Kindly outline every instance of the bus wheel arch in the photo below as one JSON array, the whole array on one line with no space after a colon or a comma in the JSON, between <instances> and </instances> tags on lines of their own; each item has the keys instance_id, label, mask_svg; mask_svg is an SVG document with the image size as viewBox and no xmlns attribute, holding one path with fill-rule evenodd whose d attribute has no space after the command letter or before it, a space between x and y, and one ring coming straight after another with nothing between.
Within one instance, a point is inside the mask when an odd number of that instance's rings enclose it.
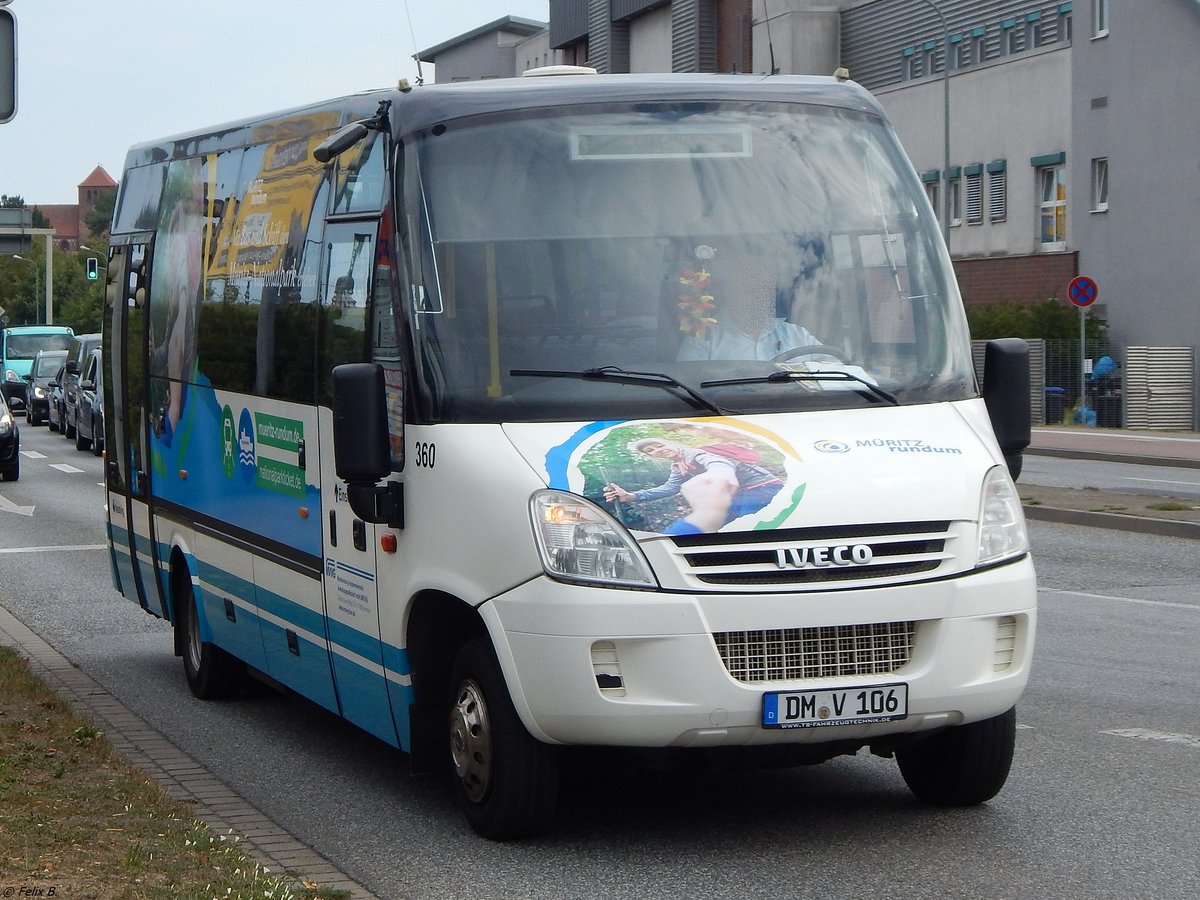
<instances>
[{"instance_id":1,"label":"bus wheel arch","mask_svg":"<svg viewBox=\"0 0 1200 900\"><path fill-rule=\"evenodd\" d=\"M202 640L201 611L192 583L190 571L178 547L173 551L170 573L172 619L174 626L175 653L182 657L185 676L191 691L198 698L208 700L229 698L238 693L243 682L245 670L244 664L216 645Z\"/></svg>"},{"instance_id":2,"label":"bus wheel arch","mask_svg":"<svg viewBox=\"0 0 1200 900\"><path fill-rule=\"evenodd\" d=\"M442 771L448 750L445 723L445 698L448 693L452 667L459 647L473 636L486 634L486 627L476 610L456 596L439 591L426 591L417 595L410 604L405 639L412 678L413 701L410 707L410 765L415 773Z\"/></svg>"}]
</instances>

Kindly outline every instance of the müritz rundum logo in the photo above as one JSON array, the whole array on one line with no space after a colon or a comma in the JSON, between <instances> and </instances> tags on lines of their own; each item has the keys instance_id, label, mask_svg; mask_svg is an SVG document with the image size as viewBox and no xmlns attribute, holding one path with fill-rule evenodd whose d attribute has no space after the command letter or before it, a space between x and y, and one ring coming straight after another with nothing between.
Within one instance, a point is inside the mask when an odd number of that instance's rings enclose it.
<instances>
[{"instance_id":1,"label":"m\u00fcritz rundum logo","mask_svg":"<svg viewBox=\"0 0 1200 900\"><path fill-rule=\"evenodd\" d=\"M825 453L843 453L847 452L851 449L848 443L835 440L822 440L814 443L814 448L819 451Z\"/></svg>"}]
</instances>

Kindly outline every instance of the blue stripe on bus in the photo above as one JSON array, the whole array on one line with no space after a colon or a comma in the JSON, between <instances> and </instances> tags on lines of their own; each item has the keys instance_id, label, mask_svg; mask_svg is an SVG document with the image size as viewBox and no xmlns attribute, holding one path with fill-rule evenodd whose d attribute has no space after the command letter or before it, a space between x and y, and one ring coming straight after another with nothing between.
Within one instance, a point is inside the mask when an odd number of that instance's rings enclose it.
<instances>
[{"instance_id":1,"label":"blue stripe on bus","mask_svg":"<svg viewBox=\"0 0 1200 900\"><path fill-rule=\"evenodd\" d=\"M402 750L410 749L409 707L413 701L413 687L387 679L381 671L364 666L336 651L340 649L359 656L396 676L411 675L408 651L339 622L325 619L322 614L274 592L256 587L251 581L187 554L185 562L200 583L195 585L202 638L217 645L310 700L353 721L358 726ZM128 585L133 585L133 562L127 550L128 530L111 526L113 557ZM164 565L170 561L171 545L154 541L155 554ZM298 657L289 650L285 633L289 628L295 632ZM227 621L224 600L235 600L235 623ZM260 607L282 624L259 615ZM331 671L337 667L337 689L336 694ZM331 661L327 634L337 658ZM149 539L139 537L139 545L151 546ZM155 594L155 587L148 583L147 590Z\"/></svg>"}]
</instances>

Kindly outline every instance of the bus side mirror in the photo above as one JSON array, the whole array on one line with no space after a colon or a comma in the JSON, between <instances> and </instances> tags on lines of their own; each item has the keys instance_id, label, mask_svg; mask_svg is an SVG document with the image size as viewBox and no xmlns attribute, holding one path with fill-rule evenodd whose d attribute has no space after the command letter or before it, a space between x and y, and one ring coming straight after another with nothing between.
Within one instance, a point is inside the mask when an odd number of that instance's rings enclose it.
<instances>
[{"instance_id":1,"label":"bus side mirror","mask_svg":"<svg viewBox=\"0 0 1200 900\"><path fill-rule=\"evenodd\" d=\"M356 516L370 522L396 528L403 528L403 484L393 481L378 484L390 474L391 468L384 373L381 366L371 363L353 363L336 366L332 371L334 457L336 473L347 484L349 503Z\"/></svg>"},{"instance_id":2,"label":"bus side mirror","mask_svg":"<svg viewBox=\"0 0 1200 900\"><path fill-rule=\"evenodd\" d=\"M1023 452L1031 440L1031 414L1029 353L1027 341L1017 338L1004 338L989 341L985 346L983 396L995 435L1014 481L1019 477L1022 466Z\"/></svg>"}]
</instances>

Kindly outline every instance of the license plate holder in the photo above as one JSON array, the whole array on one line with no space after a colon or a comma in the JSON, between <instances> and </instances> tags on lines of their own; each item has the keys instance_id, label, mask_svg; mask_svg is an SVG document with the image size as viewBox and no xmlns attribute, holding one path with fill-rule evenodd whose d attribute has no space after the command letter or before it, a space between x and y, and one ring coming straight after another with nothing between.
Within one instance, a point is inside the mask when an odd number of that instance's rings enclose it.
<instances>
[{"instance_id":1,"label":"license plate holder","mask_svg":"<svg viewBox=\"0 0 1200 900\"><path fill-rule=\"evenodd\" d=\"M773 729L806 728L845 725L878 724L906 718L908 713L908 684L903 682L883 684L798 691L782 691L768 692L763 695L762 712L762 727Z\"/></svg>"}]
</instances>

